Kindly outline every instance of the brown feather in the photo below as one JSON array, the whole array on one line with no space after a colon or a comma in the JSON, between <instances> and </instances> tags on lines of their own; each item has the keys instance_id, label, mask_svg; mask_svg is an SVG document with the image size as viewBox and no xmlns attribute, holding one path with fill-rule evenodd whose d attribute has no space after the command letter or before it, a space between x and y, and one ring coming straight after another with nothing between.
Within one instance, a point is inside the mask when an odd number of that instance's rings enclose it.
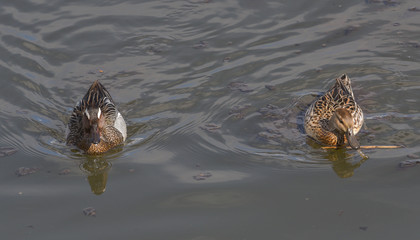
<instances>
[{"instance_id":1,"label":"brown feather","mask_svg":"<svg viewBox=\"0 0 420 240\"><path fill-rule=\"evenodd\" d=\"M345 118L349 118L352 124L346 127L352 129L354 135L359 132L363 124L363 114L362 110L355 100L351 86L351 80L344 74L339 78L337 78L335 84L322 96L313 103L308 109L305 115L304 127L307 134L314 139L323 144L328 145L342 145L348 142L343 129L338 129L332 128L330 121L338 109L343 109L343 111L348 111L349 115L342 113L339 115L346 115Z\"/></svg>"},{"instance_id":2,"label":"brown feather","mask_svg":"<svg viewBox=\"0 0 420 240\"><path fill-rule=\"evenodd\" d=\"M96 154L105 152L114 147L123 143L124 138L121 132L114 127L118 112L111 96L102 84L97 79L91 86L83 98L74 108L68 125L69 129L69 133L67 137L67 145L75 145L86 152L88 154ZM92 126L96 124L99 129L100 140L98 144L93 144L91 136ZM87 111L88 117L86 114Z\"/></svg>"}]
</instances>

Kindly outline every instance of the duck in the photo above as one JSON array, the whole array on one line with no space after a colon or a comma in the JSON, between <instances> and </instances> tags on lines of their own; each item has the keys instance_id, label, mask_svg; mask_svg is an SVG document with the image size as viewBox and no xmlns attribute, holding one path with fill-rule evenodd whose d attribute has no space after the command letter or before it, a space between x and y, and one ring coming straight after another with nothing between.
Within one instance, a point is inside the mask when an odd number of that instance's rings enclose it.
<instances>
[{"instance_id":1,"label":"duck","mask_svg":"<svg viewBox=\"0 0 420 240\"><path fill-rule=\"evenodd\" d=\"M87 154L101 154L115 147L124 143L127 137L127 130L126 123L122 115L117 109L115 104L111 96L104 86L97 79L91 86L83 98L75 105L68 124L68 132L66 140L67 145L75 145Z\"/></svg>"},{"instance_id":2,"label":"duck","mask_svg":"<svg viewBox=\"0 0 420 240\"><path fill-rule=\"evenodd\" d=\"M307 135L318 142L324 145L335 146L340 147L348 144L351 148L356 150L360 148L360 145L356 137L356 135L362 127L364 120L362 108L359 106L355 100L350 79L346 74L342 74L339 78L337 78L334 84L327 92L312 103L306 111L304 119L304 127Z\"/></svg>"}]
</instances>

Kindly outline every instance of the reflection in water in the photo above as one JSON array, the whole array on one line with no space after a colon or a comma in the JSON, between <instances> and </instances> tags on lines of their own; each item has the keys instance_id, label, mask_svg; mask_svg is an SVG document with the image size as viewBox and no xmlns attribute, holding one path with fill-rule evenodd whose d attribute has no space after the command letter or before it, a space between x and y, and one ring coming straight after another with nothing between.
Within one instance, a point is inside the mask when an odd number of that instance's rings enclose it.
<instances>
[{"instance_id":1,"label":"reflection in water","mask_svg":"<svg viewBox=\"0 0 420 240\"><path fill-rule=\"evenodd\" d=\"M325 153L324 158L330 161L332 165L332 168L337 175L342 178L348 178L354 176L354 171L364 163L368 158L363 158L359 161L354 160L357 159L354 154L359 155L356 151L352 150L348 150L345 148L338 148L336 149L328 149ZM322 146L316 142L308 137L306 143L317 150Z\"/></svg>"},{"instance_id":2,"label":"reflection in water","mask_svg":"<svg viewBox=\"0 0 420 240\"><path fill-rule=\"evenodd\" d=\"M113 165L104 159L98 158L100 159L94 158L96 159L88 159L82 162L80 166L80 168L88 173L88 181L91 187L91 190L94 194L99 195L106 191L106 185L108 176L108 172L111 168L112 166Z\"/></svg>"},{"instance_id":3,"label":"reflection in water","mask_svg":"<svg viewBox=\"0 0 420 240\"><path fill-rule=\"evenodd\" d=\"M337 149L332 149L328 150L326 154L326 158L332 162L332 168L337 175L342 178L348 178L353 176L354 174L355 169L361 166L363 162L364 162L368 159L367 158L363 158L359 161L355 162L352 162L354 154L350 154L348 153L349 151L354 152L356 152L355 151L344 149L346 148L341 148Z\"/></svg>"}]
</instances>

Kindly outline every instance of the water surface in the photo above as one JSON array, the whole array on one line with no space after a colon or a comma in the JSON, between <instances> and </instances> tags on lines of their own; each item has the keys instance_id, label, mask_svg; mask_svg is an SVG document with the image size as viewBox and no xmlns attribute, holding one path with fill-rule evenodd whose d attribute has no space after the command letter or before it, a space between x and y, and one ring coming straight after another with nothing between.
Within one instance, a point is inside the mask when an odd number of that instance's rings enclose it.
<instances>
[{"instance_id":1,"label":"water surface","mask_svg":"<svg viewBox=\"0 0 420 240\"><path fill-rule=\"evenodd\" d=\"M418 236L420 166L400 168L400 162L420 158L419 49L420 5L415 1L277 1L213 1L201 0L179 1L4 1L0 7L0 145L4 150L0 162L2 216L0 230L4 239L195 239L392 239ZM369 157L367 161L353 150L325 150L304 135L302 120L305 109L317 96L328 88L344 72L352 79L356 99L364 110L366 126L358 136L362 145L405 145L400 149L364 150ZM72 109L96 78L107 87L128 125L128 139L125 145L99 157L88 157L75 148L65 145L65 130ZM96 208L96 217L83 215L83 208ZM23 167L33 174L17 177L16 170Z\"/></svg>"}]
</instances>

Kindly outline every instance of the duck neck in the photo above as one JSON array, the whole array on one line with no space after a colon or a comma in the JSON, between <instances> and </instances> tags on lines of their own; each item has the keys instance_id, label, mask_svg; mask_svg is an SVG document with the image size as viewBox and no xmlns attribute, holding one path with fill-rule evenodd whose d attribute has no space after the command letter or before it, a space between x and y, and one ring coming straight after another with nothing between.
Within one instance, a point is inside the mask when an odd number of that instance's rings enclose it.
<instances>
[{"instance_id":1,"label":"duck neck","mask_svg":"<svg viewBox=\"0 0 420 240\"><path fill-rule=\"evenodd\" d=\"M327 130L332 133L336 136L337 141L336 145L344 145L345 141L345 133L337 129L332 120L331 118L328 122L327 126Z\"/></svg>"},{"instance_id":2,"label":"duck neck","mask_svg":"<svg viewBox=\"0 0 420 240\"><path fill-rule=\"evenodd\" d=\"M335 129L333 132L336 136L337 138L337 145L340 146L345 144L345 134L342 132Z\"/></svg>"}]
</instances>

